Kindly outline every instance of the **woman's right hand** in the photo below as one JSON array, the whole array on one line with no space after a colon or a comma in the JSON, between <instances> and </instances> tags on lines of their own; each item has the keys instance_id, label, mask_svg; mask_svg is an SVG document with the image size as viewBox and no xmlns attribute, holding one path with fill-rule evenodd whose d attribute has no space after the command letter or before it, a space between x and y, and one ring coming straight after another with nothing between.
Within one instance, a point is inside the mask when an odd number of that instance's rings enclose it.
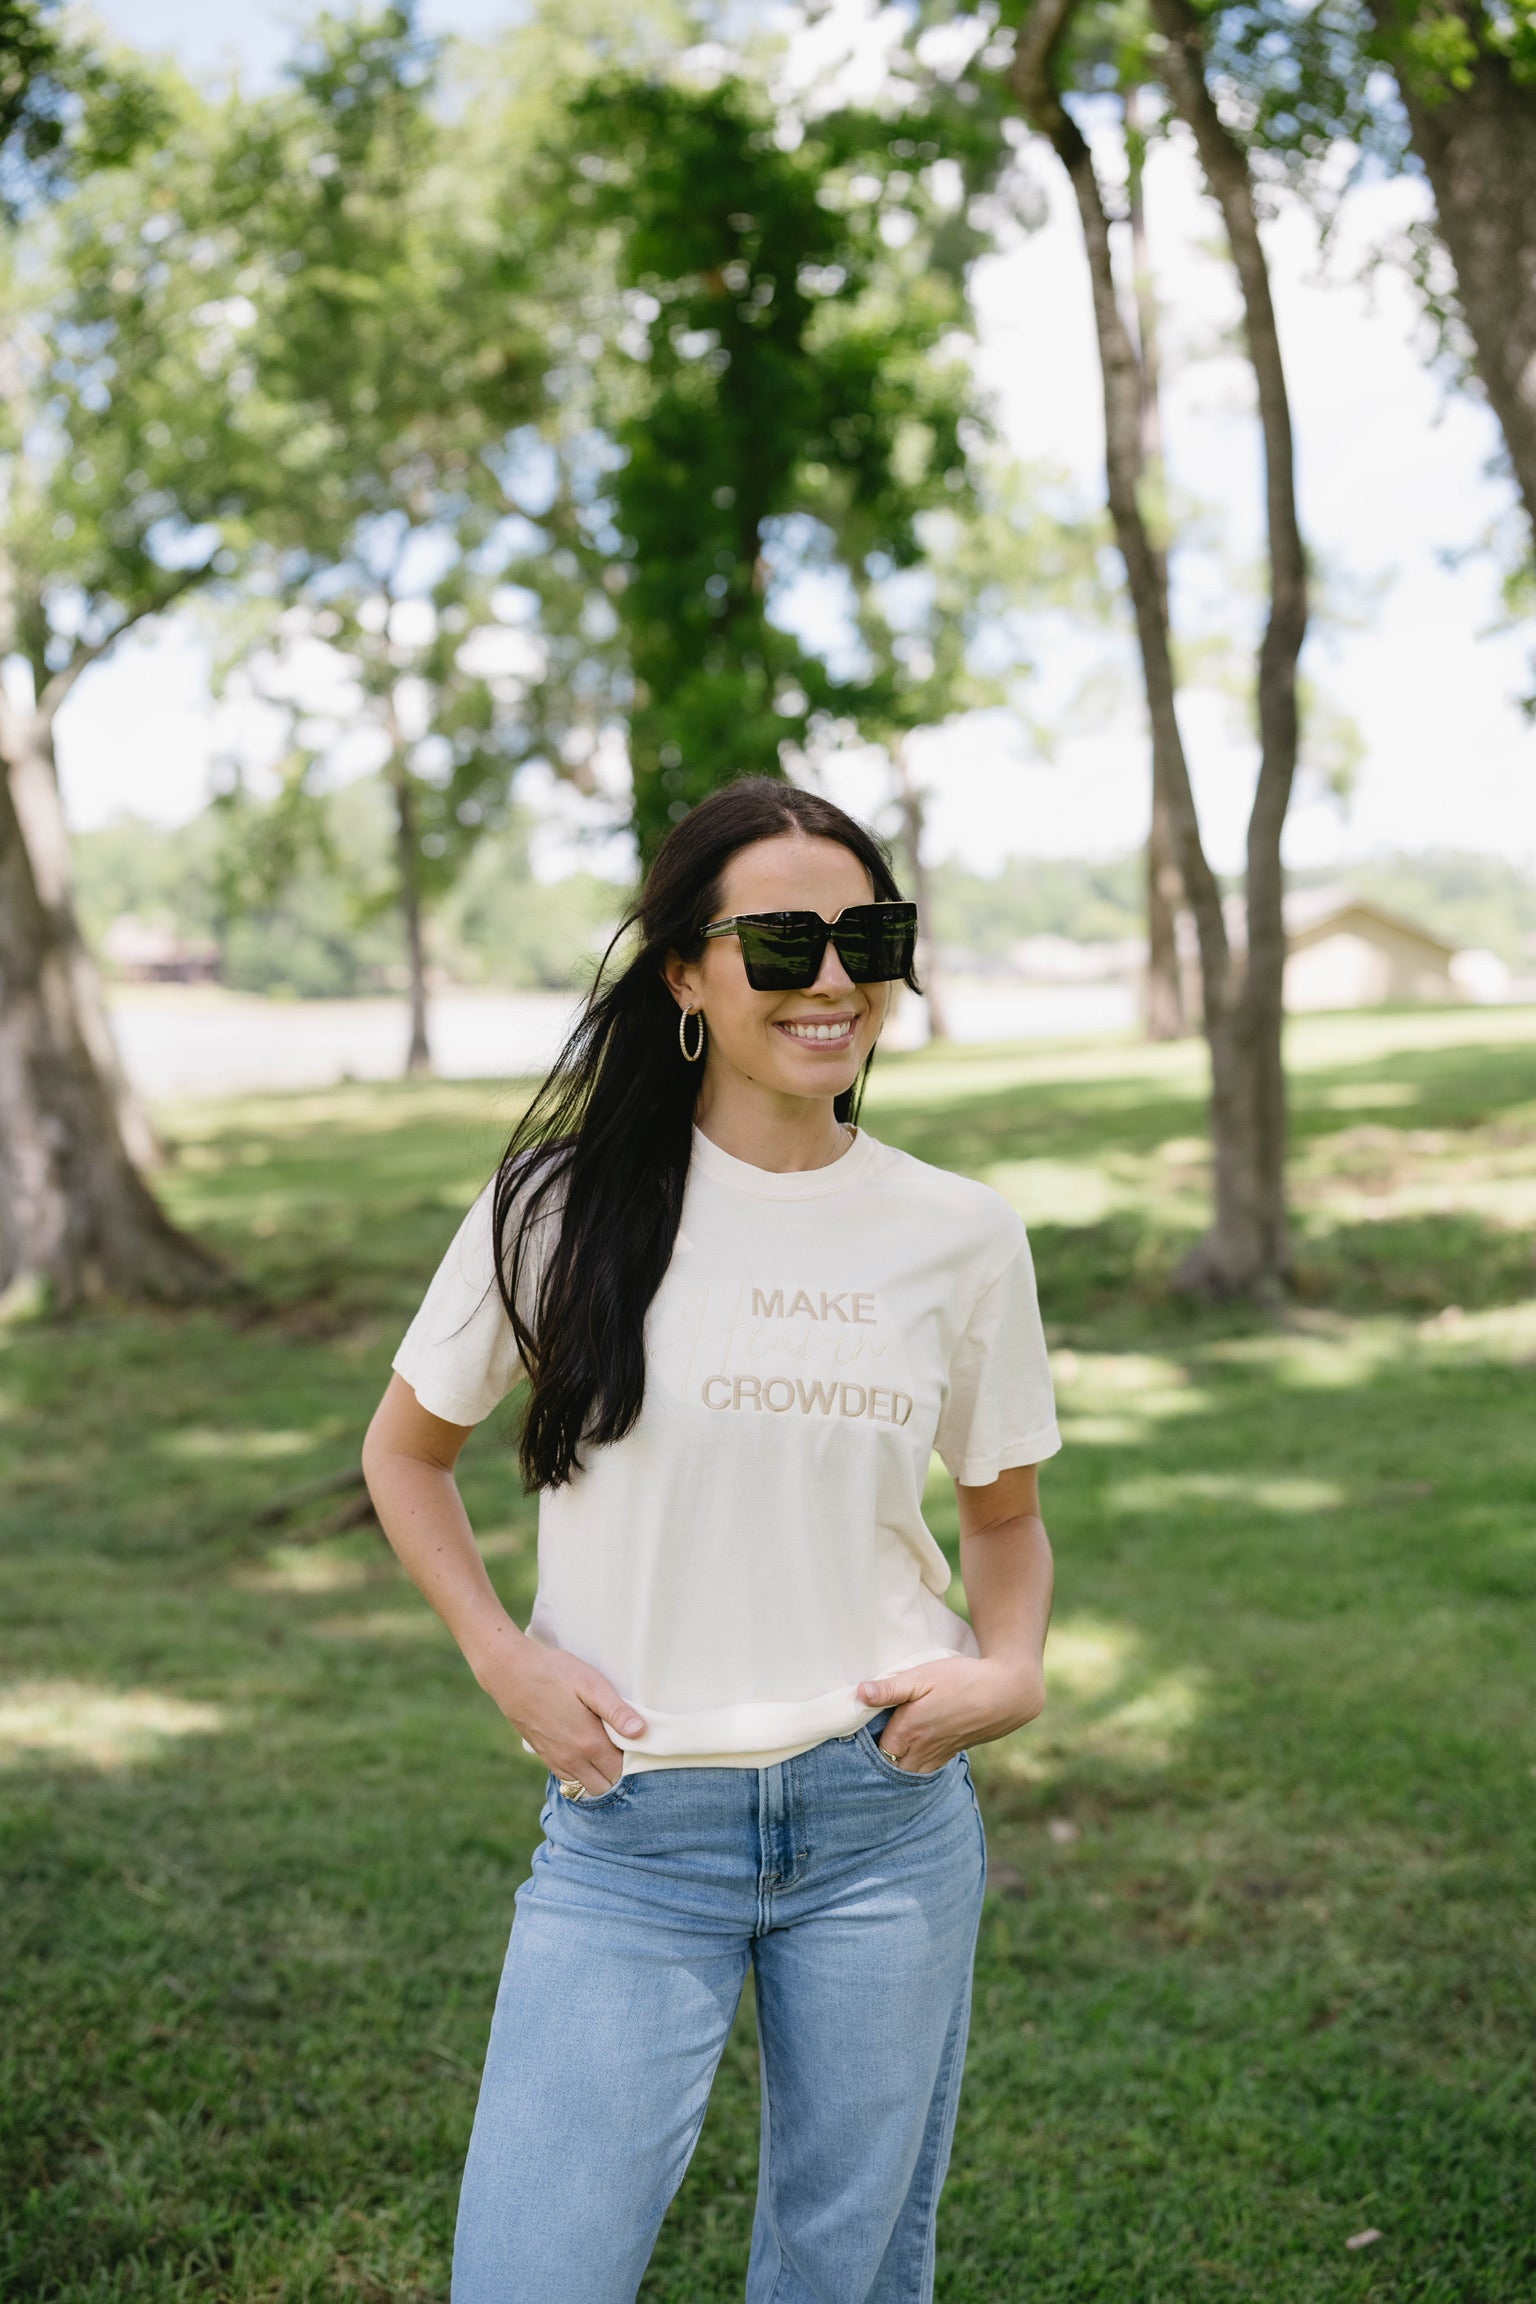
<instances>
[{"instance_id":1,"label":"woman's right hand","mask_svg":"<svg viewBox=\"0 0 1536 2304\"><path fill-rule=\"evenodd\" d=\"M363 1468L382 1527L410 1577L446 1623L480 1684L555 1774L595 1795L607 1790L622 1772L622 1755L606 1732L605 1722L622 1735L639 1736L647 1723L596 1669L527 1637L508 1616L489 1579L454 1479L454 1466L472 1428L445 1421L422 1407L408 1383L395 1373L372 1422L363 1449Z\"/></svg>"},{"instance_id":2,"label":"woman's right hand","mask_svg":"<svg viewBox=\"0 0 1536 2304\"><path fill-rule=\"evenodd\" d=\"M496 1640L489 1655L473 1659L477 1680L556 1777L566 1782L579 1781L589 1795L608 1791L622 1772L622 1753L606 1733L609 1724L621 1735L636 1736L644 1732L645 1720L594 1667L528 1637L508 1623L510 1636Z\"/></svg>"}]
</instances>

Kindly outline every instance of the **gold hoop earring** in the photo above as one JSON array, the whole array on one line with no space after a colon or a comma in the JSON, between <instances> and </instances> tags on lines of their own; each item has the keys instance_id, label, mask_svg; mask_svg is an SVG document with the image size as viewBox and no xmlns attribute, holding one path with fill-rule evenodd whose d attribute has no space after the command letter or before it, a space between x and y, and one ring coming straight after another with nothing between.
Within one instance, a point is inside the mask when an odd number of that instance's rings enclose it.
<instances>
[{"instance_id":1,"label":"gold hoop earring","mask_svg":"<svg viewBox=\"0 0 1536 2304\"><path fill-rule=\"evenodd\" d=\"M705 1051L706 1027L702 1011L681 1010L679 1020L679 1043L685 1062L694 1063L701 1059ZM687 1025L690 1019L696 1016L698 1023L696 1044L691 1050L688 1044Z\"/></svg>"}]
</instances>

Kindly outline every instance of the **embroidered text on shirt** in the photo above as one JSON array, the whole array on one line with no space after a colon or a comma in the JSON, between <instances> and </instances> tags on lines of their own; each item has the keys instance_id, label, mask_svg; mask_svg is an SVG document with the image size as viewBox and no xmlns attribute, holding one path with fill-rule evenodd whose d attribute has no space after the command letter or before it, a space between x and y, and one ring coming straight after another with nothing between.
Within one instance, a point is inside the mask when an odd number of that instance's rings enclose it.
<instances>
[{"instance_id":1,"label":"embroidered text on shirt","mask_svg":"<svg viewBox=\"0 0 1536 2304\"><path fill-rule=\"evenodd\" d=\"M797 1408L800 1414L858 1418L903 1426L911 1416L914 1401L909 1394L883 1387L841 1382L808 1381L783 1377L761 1378L751 1373L727 1377L717 1374L704 1379L700 1395L706 1408L717 1411L786 1413Z\"/></svg>"}]
</instances>

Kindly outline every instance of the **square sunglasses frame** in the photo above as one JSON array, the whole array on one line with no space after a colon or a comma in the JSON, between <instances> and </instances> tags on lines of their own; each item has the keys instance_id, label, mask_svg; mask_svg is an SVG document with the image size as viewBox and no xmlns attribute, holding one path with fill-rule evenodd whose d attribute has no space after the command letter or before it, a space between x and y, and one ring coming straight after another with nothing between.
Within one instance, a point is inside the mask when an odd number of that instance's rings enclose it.
<instances>
[{"instance_id":1,"label":"square sunglasses frame","mask_svg":"<svg viewBox=\"0 0 1536 2304\"><path fill-rule=\"evenodd\" d=\"M735 933L740 937L748 981L753 989L775 991L808 989L819 975L828 942L834 945L851 981L861 983L899 980L911 965L916 936L917 908L911 900L889 900L847 907L831 923L812 911L781 911L739 915L707 924L701 933L705 940ZM906 929L904 960L892 973L859 974L850 961L837 930L846 923L850 937ZM787 932L804 939L803 956L797 954L793 965L753 955L749 938L740 932L754 930ZM854 953L862 965L863 955Z\"/></svg>"}]
</instances>

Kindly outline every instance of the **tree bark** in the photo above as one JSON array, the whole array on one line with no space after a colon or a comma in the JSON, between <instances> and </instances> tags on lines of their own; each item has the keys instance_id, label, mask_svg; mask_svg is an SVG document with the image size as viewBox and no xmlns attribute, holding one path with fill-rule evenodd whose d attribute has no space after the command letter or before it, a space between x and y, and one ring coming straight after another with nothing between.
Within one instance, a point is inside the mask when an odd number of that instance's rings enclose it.
<instances>
[{"instance_id":1,"label":"tree bark","mask_svg":"<svg viewBox=\"0 0 1536 2304\"><path fill-rule=\"evenodd\" d=\"M1288 1271L1285 1178L1287 1118L1283 1047L1283 981L1286 952L1281 837L1295 777L1299 734L1297 667L1308 619L1307 564L1296 505L1293 428L1269 278L1246 153L1220 119L1204 77L1204 26L1188 0L1152 0L1153 18L1166 41L1165 70L1173 103L1193 135L1205 180L1222 213L1243 299L1247 355L1254 372L1265 461L1270 610L1258 660L1259 774L1248 825L1246 864L1247 954L1241 990L1230 1011L1231 1061L1242 1086L1241 1148L1233 1144L1232 1240L1223 1239L1219 1194L1217 1227L1187 1260L1185 1276L1191 1284L1223 1287L1233 1267L1252 1266L1254 1282L1267 1291L1280 1287Z\"/></svg>"},{"instance_id":2,"label":"tree bark","mask_svg":"<svg viewBox=\"0 0 1536 2304\"><path fill-rule=\"evenodd\" d=\"M1165 629L1171 631L1168 577L1166 487L1160 392L1161 365L1157 308L1150 263L1144 193L1142 90L1132 86L1125 95L1125 121L1128 167L1128 202L1140 377L1140 443L1143 513L1148 525ZM1177 930L1182 894L1164 760L1154 748L1152 804L1145 860L1145 911L1148 934L1143 1023L1149 1039L1159 1042L1183 1038L1188 1031Z\"/></svg>"},{"instance_id":3,"label":"tree bark","mask_svg":"<svg viewBox=\"0 0 1536 2304\"><path fill-rule=\"evenodd\" d=\"M931 899L931 884L923 848L925 821L923 796L912 775L905 740L898 736L889 747L897 776L904 840L911 867L913 891L918 913L918 963L928 1014L930 1040L945 1043L950 1037L939 969Z\"/></svg>"},{"instance_id":4,"label":"tree bark","mask_svg":"<svg viewBox=\"0 0 1536 2304\"><path fill-rule=\"evenodd\" d=\"M406 1077L429 1077L433 1069L428 1031L425 947L420 859L411 776L407 762L396 752L387 770L396 805L396 846L399 901L408 969L409 1035L405 1067Z\"/></svg>"},{"instance_id":5,"label":"tree bark","mask_svg":"<svg viewBox=\"0 0 1536 2304\"><path fill-rule=\"evenodd\" d=\"M1472 0L1439 0L1436 17L1462 19L1475 51L1464 88L1450 85L1444 74L1431 79L1404 53L1404 34L1418 9L1399 0L1370 0L1371 11L1404 96L1414 148L1423 162L1434 194L1440 234L1454 264L1460 306L1476 350L1476 367L1498 419L1527 514L1536 530L1536 86L1520 84L1506 59L1480 39L1485 11Z\"/></svg>"},{"instance_id":6,"label":"tree bark","mask_svg":"<svg viewBox=\"0 0 1536 2304\"><path fill-rule=\"evenodd\" d=\"M163 1155L145 1107L127 1078L110 1028L98 972L78 926L69 835L60 797L54 748L55 701L46 693L29 713L8 702L0 710L0 774L8 770L11 794L40 898L53 920L68 974L79 1032L116 1111L118 1129L129 1157L143 1170L158 1166Z\"/></svg>"},{"instance_id":7,"label":"tree bark","mask_svg":"<svg viewBox=\"0 0 1536 2304\"><path fill-rule=\"evenodd\" d=\"M217 1263L166 1219L128 1156L111 1089L99 1071L80 1020L72 955L78 940L71 913L52 907L40 890L7 777L0 774L0 1294L12 1304L68 1310L86 1298L110 1294L181 1302L207 1296L228 1285Z\"/></svg>"},{"instance_id":8,"label":"tree bark","mask_svg":"<svg viewBox=\"0 0 1536 2304\"><path fill-rule=\"evenodd\" d=\"M1178 941L1178 926L1183 884L1178 869L1172 814L1168 798L1154 774L1151 817L1145 853L1145 907L1147 931L1147 956L1144 992L1144 1029L1153 1042L1169 1042L1188 1037L1189 1024L1185 1011L1183 976Z\"/></svg>"}]
</instances>

